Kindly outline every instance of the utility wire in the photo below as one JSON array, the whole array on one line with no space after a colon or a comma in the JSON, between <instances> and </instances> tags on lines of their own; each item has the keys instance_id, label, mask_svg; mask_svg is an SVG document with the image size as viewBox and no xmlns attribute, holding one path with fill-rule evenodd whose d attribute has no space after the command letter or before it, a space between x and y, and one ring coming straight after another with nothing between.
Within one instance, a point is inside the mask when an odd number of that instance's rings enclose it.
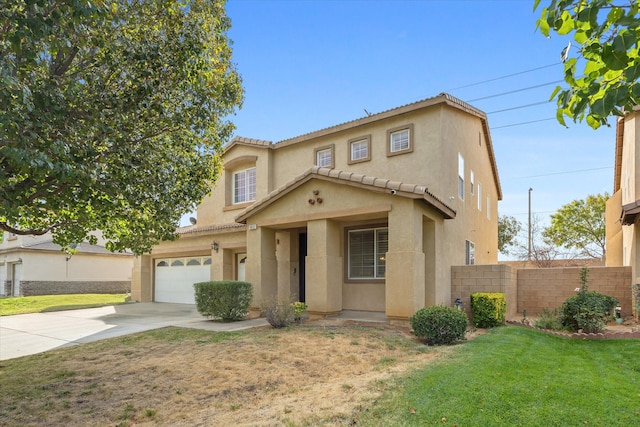
<instances>
[{"instance_id":1,"label":"utility wire","mask_svg":"<svg viewBox=\"0 0 640 427\"><path fill-rule=\"evenodd\" d=\"M550 118L542 119L530 121L511 124L493 127L492 125L491 130L499 129L524 125L529 124L541 122L553 120L557 120L555 119L557 118L554 117Z\"/></svg>"},{"instance_id":2,"label":"utility wire","mask_svg":"<svg viewBox=\"0 0 640 427\"><path fill-rule=\"evenodd\" d=\"M520 106L512 107L506 109L498 110L486 113L487 115L492 114L498 113L515 110L518 109L526 108L539 105L547 104L551 101L540 101L542 102L533 103Z\"/></svg>"},{"instance_id":3,"label":"utility wire","mask_svg":"<svg viewBox=\"0 0 640 427\"><path fill-rule=\"evenodd\" d=\"M544 66L522 71L507 75L478 82L458 87L446 90L446 92L475 86L482 84L499 80L519 75L539 70L559 65L559 61L558 63L549 64Z\"/></svg>"},{"instance_id":4,"label":"utility wire","mask_svg":"<svg viewBox=\"0 0 640 427\"><path fill-rule=\"evenodd\" d=\"M549 82L523 88L491 95L486 96L479 98L473 99L466 102L473 102L493 98L511 94L521 92L528 90L542 87L550 85L564 82L564 80L556 80L558 81Z\"/></svg>"},{"instance_id":5,"label":"utility wire","mask_svg":"<svg viewBox=\"0 0 640 427\"><path fill-rule=\"evenodd\" d=\"M598 170L611 169L613 168L613 166L610 166L606 167L602 167L586 169L569 171L558 172L536 175L517 177L513 177L509 179L523 179L543 177L558 175L578 173L594 171Z\"/></svg>"}]
</instances>

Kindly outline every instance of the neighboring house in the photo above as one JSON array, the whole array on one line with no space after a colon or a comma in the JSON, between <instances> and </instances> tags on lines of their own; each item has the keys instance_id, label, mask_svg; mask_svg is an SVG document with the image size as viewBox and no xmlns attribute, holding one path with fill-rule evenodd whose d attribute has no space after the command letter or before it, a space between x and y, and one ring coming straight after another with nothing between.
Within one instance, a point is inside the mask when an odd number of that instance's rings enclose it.
<instances>
[{"instance_id":1,"label":"neighboring house","mask_svg":"<svg viewBox=\"0 0 640 427\"><path fill-rule=\"evenodd\" d=\"M115 254L108 251L102 246L83 243L78 245L73 255L62 252L60 246L53 243L51 235L35 236L23 236L5 232L0 242L0 295L24 296L58 294L85 293L125 293L130 291L133 256L129 254Z\"/></svg>"},{"instance_id":2,"label":"neighboring house","mask_svg":"<svg viewBox=\"0 0 640 427\"><path fill-rule=\"evenodd\" d=\"M132 280L132 300L194 303L193 282L229 279L246 280L254 285L254 307L267 297L296 295L307 303L311 314L327 315L349 310L384 312L391 319L406 319L424 305L451 304L451 267L458 264L497 264L497 203L502 195L486 114L446 93L442 95L275 143L238 137L223 152L224 169L210 196L197 208L197 224L177 230L181 237L176 241L164 242L136 260Z\"/></svg>"},{"instance_id":3,"label":"neighboring house","mask_svg":"<svg viewBox=\"0 0 640 427\"><path fill-rule=\"evenodd\" d=\"M637 109L632 113L628 114L623 118L619 118L617 122L614 177L614 193L607 203L606 218L606 254L606 266L630 266L632 270L632 281L635 292L632 292L634 311L637 317L640 300L640 251L638 247L640 240L640 114Z\"/></svg>"}]
</instances>

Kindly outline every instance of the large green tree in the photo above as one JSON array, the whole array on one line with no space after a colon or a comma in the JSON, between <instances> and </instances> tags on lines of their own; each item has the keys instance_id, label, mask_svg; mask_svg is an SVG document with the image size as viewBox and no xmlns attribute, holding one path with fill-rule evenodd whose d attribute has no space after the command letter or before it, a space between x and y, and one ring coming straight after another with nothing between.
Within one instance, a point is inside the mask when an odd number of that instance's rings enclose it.
<instances>
[{"instance_id":1,"label":"large green tree","mask_svg":"<svg viewBox=\"0 0 640 427\"><path fill-rule=\"evenodd\" d=\"M0 229L19 234L39 235L51 231L55 241L65 247L84 240L95 242L92 231L100 229L110 250L132 249L136 254L147 251L160 240L173 238L180 216L192 209L209 192L220 171L220 151L234 130L228 118L241 104L243 96L241 80L235 68L227 32L230 27L223 0L0 0Z\"/></svg>"},{"instance_id":2,"label":"large green tree","mask_svg":"<svg viewBox=\"0 0 640 427\"><path fill-rule=\"evenodd\" d=\"M504 254L509 254L510 248L517 245L517 237L522 228L522 225L515 217L506 215L500 215L498 219L498 250Z\"/></svg>"},{"instance_id":3,"label":"large green tree","mask_svg":"<svg viewBox=\"0 0 640 427\"><path fill-rule=\"evenodd\" d=\"M639 5L637 0L552 0L547 7L543 8L537 26L543 35L549 37L552 32L562 35L571 35L578 48L576 57L568 45L561 57L565 63L563 76L569 88L556 87L551 97L557 100L557 119L561 124L565 125L565 116L575 121L585 120L594 129L607 123L607 117L614 115L621 116L639 103L640 97L640 58L639 54L640 26ZM535 0L534 9L538 8L540 0Z\"/></svg>"},{"instance_id":4,"label":"large green tree","mask_svg":"<svg viewBox=\"0 0 640 427\"><path fill-rule=\"evenodd\" d=\"M590 195L585 199L575 200L561 207L555 214L551 215L551 225L544 230L543 234L555 244L570 249L577 250L580 255L595 258L604 258L606 249L605 240L606 233L605 228L605 219L606 203L609 198L609 194Z\"/></svg>"}]
</instances>

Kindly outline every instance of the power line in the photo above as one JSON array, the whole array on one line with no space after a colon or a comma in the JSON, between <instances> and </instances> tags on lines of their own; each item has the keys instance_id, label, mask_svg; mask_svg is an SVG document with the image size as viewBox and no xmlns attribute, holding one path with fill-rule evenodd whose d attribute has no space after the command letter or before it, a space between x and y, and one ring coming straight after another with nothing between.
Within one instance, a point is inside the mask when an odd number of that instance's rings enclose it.
<instances>
[{"instance_id":1,"label":"power line","mask_svg":"<svg viewBox=\"0 0 640 427\"><path fill-rule=\"evenodd\" d=\"M503 128L519 126L529 124L541 122L545 121L556 120L556 119L557 118L554 117L550 118L542 119L530 121L517 123L499 126L493 127L491 127L491 130L499 129Z\"/></svg>"},{"instance_id":2,"label":"power line","mask_svg":"<svg viewBox=\"0 0 640 427\"><path fill-rule=\"evenodd\" d=\"M522 71L507 75L478 82L458 87L446 90L446 92L475 86L482 84L499 80L519 75L539 70L559 65L561 63L554 63L543 66L527 70Z\"/></svg>"},{"instance_id":3,"label":"power line","mask_svg":"<svg viewBox=\"0 0 640 427\"><path fill-rule=\"evenodd\" d=\"M578 173L587 172L598 170L611 169L613 168L613 166L610 166L606 167L602 167L586 169L569 171L558 172L536 175L517 177L513 177L509 179L521 179L534 178L551 176L558 175Z\"/></svg>"},{"instance_id":4,"label":"power line","mask_svg":"<svg viewBox=\"0 0 640 427\"><path fill-rule=\"evenodd\" d=\"M564 82L564 80L556 80L558 81L549 82L523 88L505 92L473 99L466 102L473 102L493 98L511 94L521 92L528 90L542 87L550 85Z\"/></svg>"},{"instance_id":5,"label":"power line","mask_svg":"<svg viewBox=\"0 0 640 427\"><path fill-rule=\"evenodd\" d=\"M487 115L492 114L510 111L526 108L539 105L547 104L551 101L540 101L542 102L538 102L519 106L507 108L507 109L498 110L486 113Z\"/></svg>"}]
</instances>

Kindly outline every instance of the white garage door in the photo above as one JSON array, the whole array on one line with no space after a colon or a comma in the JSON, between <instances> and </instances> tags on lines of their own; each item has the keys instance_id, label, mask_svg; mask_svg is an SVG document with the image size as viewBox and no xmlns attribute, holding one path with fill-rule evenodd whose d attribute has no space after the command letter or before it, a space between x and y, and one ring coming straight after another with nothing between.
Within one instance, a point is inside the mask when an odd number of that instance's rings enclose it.
<instances>
[{"instance_id":1,"label":"white garage door","mask_svg":"<svg viewBox=\"0 0 640 427\"><path fill-rule=\"evenodd\" d=\"M210 281L211 258L209 255L204 257L167 258L155 260L155 302L161 302L195 304L193 283Z\"/></svg>"}]
</instances>

